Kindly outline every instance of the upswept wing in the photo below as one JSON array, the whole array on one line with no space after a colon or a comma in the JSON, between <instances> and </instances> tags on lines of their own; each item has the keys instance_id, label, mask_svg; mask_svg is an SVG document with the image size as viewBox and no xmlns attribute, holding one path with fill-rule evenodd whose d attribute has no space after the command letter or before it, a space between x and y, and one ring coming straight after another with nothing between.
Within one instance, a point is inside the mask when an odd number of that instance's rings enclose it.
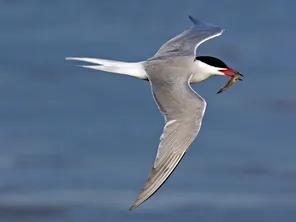
<instances>
[{"instance_id":1,"label":"upswept wing","mask_svg":"<svg viewBox=\"0 0 296 222\"><path fill-rule=\"evenodd\" d=\"M153 56L156 57L163 56L167 56L172 54L176 55L191 56L195 56L197 47L204 42L212 38L219 36L223 33L224 29L221 28L213 24L208 23L200 21L193 17L189 16L190 20L195 24L189 29L185 31L177 36L173 38L160 47L159 51Z\"/></svg>"}]
</instances>

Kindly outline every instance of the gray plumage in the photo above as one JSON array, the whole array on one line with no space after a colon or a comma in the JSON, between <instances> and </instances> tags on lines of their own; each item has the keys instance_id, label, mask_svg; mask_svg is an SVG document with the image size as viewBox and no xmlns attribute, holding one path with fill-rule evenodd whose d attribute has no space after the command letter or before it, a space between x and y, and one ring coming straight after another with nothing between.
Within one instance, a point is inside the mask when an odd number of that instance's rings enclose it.
<instances>
[{"instance_id":1,"label":"gray plumage","mask_svg":"<svg viewBox=\"0 0 296 222\"><path fill-rule=\"evenodd\" d=\"M165 118L165 125L163 133L161 137L155 162L149 177L142 191L133 205L129 210L132 210L144 202L155 193L171 174L199 132L206 107L206 103L204 99L195 92L190 86L190 81L195 73L196 68L193 64L196 53L196 49L202 42L219 35L224 31L221 28L207 23L201 22L194 18L190 17L194 24L194 26L170 40L161 47L155 55L145 63L145 67L151 87L154 99Z\"/></svg>"},{"instance_id":2,"label":"gray plumage","mask_svg":"<svg viewBox=\"0 0 296 222\"><path fill-rule=\"evenodd\" d=\"M147 72L149 77L153 95L159 109L164 116L166 125L165 125L163 133L161 137L156 158L150 175L142 191L133 205L130 209L131 210L143 203L146 200L155 193L171 174L197 135L200 129L203 116L206 106L205 100L193 91L189 84L191 78L190 74L182 75L184 71L182 67L175 67L171 66L170 69L167 68L161 71L162 64L153 64L154 72L152 72L150 63L147 68ZM167 74L169 74L169 80Z\"/></svg>"},{"instance_id":3,"label":"gray plumage","mask_svg":"<svg viewBox=\"0 0 296 222\"><path fill-rule=\"evenodd\" d=\"M162 45L156 54L151 58L145 61L134 63L129 63L104 59L85 58L73 57L65 58L67 59L94 63L96 65L82 65L82 67L109 72L132 76L141 79L149 80L153 96L158 107L165 119L165 127L161 136L156 158L149 177L142 191L130 209L131 210L137 207L153 195L162 185L172 173L199 132L206 107L206 101L191 88L190 84L202 81L213 75L222 75L219 68L208 65L199 61L195 61L197 47L202 43L223 33L223 29L215 25L199 21L191 16L190 18L193 23L192 27Z\"/></svg>"}]
</instances>

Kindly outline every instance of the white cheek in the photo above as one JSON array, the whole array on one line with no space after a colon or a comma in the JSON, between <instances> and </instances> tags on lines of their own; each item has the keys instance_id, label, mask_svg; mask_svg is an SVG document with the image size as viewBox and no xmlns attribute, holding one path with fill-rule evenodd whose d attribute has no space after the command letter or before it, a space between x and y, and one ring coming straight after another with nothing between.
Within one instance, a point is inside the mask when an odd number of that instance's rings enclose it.
<instances>
[{"instance_id":1,"label":"white cheek","mask_svg":"<svg viewBox=\"0 0 296 222\"><path fill-rule=\"evenodd\" d=\"M205 80L211 76L213 75L213 71L210 66L207 65L201 62L196 61L194 69L194 74L190 81L191 83L195 83L200 82Z\"/></svg>"},{"instance_id":2,"label":"white cheek","mask_svg":"<svg viewBox=\"0 0 296 222\"><path fill-rule=\"evenodd\" d=\"M203 81L214 75L220 75L224 76L224 74L218 70L227 70L226 68L222 68L214 67L200 61L195 61L194 66L194 74L190 82L193 83L195 83Z\"/></svg>"},{"instance_id":3,"label":"white cheek","mask_svg":"<svg viewBox=\"0 0 296 222\"><path fill-rule=\"evenodd\" d=\"M227 70L224 68L216 68L218 67L211 66L205 63L201 62L198 65L202 71L202 72L206 73L210 75L225 75L218 70Z\"/></svg>"}]
</instances>

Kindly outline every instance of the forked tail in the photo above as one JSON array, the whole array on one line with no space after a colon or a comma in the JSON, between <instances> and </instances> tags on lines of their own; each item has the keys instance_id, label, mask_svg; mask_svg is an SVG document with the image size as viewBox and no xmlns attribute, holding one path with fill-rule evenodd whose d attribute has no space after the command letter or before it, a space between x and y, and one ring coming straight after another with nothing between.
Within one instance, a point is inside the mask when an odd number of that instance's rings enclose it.
<instances>
[{"instance_id":1,"label":"forked tail","mask_svg":"<svg viewBox=\"0 0 296 222\"><path fill-rule=\"evenodd\" d=\"M143 66L143 62L139 62L133 63L117 61L103 59L95 58L89 58L71 57L67 57L66 60L73 60L87 62L95 64L93 65L77 65L77 66L108 72L127 75L137 78L146 80L148 79L146 73Z\"/></svg>"}]
</instances>

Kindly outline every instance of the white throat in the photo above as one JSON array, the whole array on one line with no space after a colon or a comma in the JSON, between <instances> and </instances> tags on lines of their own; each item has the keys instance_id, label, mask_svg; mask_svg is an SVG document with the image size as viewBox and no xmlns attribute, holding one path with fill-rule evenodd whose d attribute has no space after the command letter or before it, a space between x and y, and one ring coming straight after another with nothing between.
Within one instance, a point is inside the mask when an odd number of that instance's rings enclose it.
<instances>
[{"instance_id":1,"label":"white throat","mask_svg":"<svg viewBox=\"0 0 296 222\"><path fill-rule=\"evenodd\" d=\"M194 74L190 82L191 83L195 83L203 81L214 75L224 75L224 74L217 70L227 70L224 68L222 68L211 66L199 60L195 60L197 61L194 61Z\"/></svg>"}]
</instances>

